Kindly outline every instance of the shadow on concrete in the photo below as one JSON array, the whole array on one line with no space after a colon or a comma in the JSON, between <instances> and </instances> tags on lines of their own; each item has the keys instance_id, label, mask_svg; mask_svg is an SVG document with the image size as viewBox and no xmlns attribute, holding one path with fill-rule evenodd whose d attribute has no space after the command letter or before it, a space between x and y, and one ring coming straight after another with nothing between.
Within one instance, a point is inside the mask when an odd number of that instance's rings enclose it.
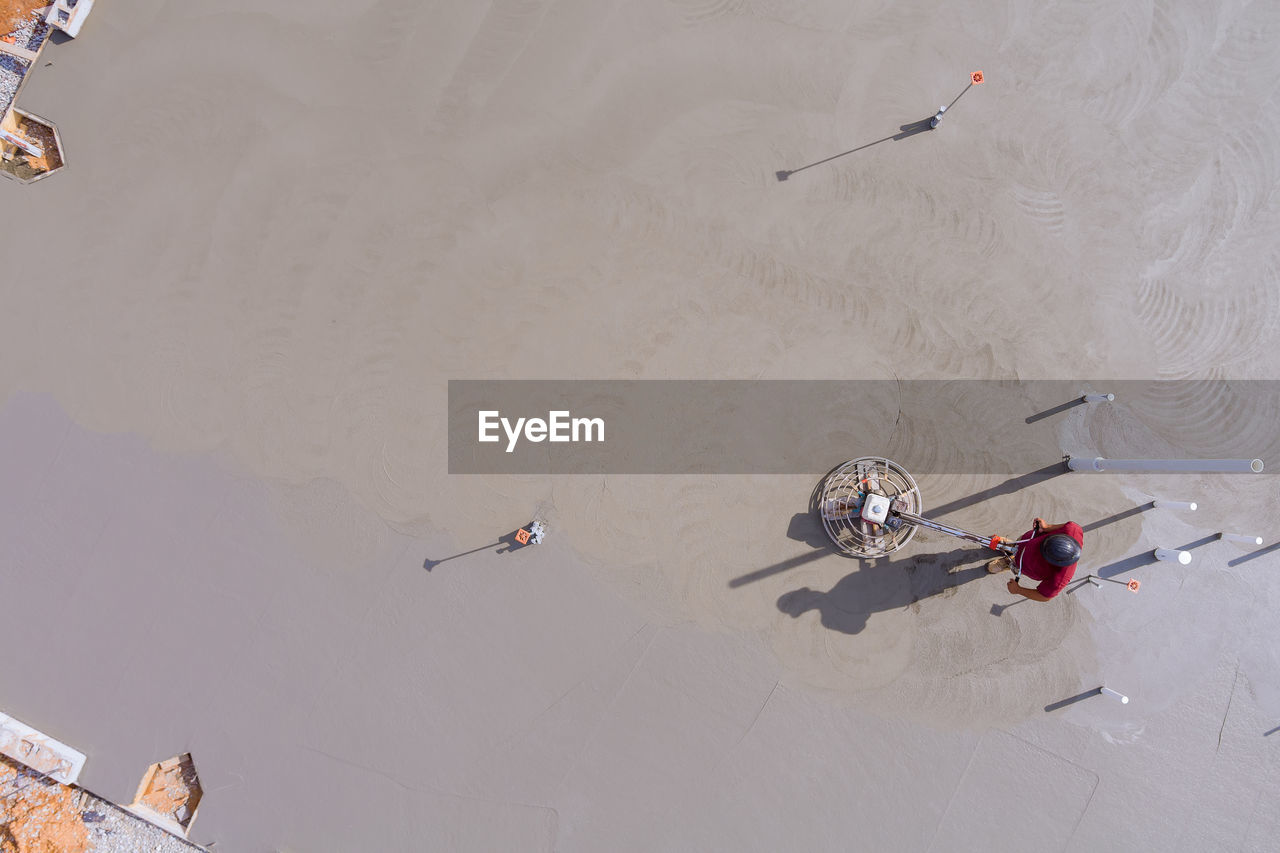
<instances>
[{"instance_id":1,"label":"shadow on concrete","mask_svg":"<svg viewBox=\"0 0 1280 853\"><path fill-rule=\"evenodd\" d=\"M830 475L842 466L843 462L832 468L817 481L809 496L808 511L794 514L788 524L787 537L794 541L802 542L813 550L731 579L727 585L731 588L735 588L767 578L830 555L856 559L834 547L822 524L819 507L824 484Z\"/></svg>"},{"instance_id":2,"label":"shadow on concrete","mask_svg":"<svg viewBox=\"0 0 1280 853\"><path fill-rule=\"evenodd\" d=\"M969 547L943 553L904 559L883 558L865 562L858 570L842 578L830 590L823 592L804 587L787 592L778 599L777 606L780 611L796 618L811 610L818 610L823 627L848 634L856 634L862 631L873 613L904 608L920 600L945 593L961 585L987 576L985 565L992 555L979 548Z\"/></svg>"},{"instance_id":3,"label":"shadow on concrete","mask_svg":"<svg viewBox=\"0 0 1280 853\"><path fill-rule=\"evenodd\" d=\"M424 561L423 568L429 572L444 562L491 549L495 549L493 553L502 554L528 547L528 545L523 545L516 540L516 531L512 531L492 543L436 560L428 559Z\"/></svg>"},{"instance_id":4,"label":"shadow on concrete","mask_svg":"<svg viewBox=\"0 0 1280 853\"><path fill-rule=\"evenodd\" d=\"M1180 546L1177 550L1184 550L1189 551L1219 540L1218 534L1214 533Z\"/></svg>"},{"instance_id":5,"label":"shadow on concrete","mask_svg":"<svg viewBox=\"0 0 1280 853\"><path fill-rule=\"evenodd\" d=\"M1152 501L1083 526L1082 529L1086 533L1140 514L1155 507L1155 502Z\"/></svg>"},{"instance_id":6,"label":"shadow on concrete","mask_svg":"<svg viewBox=\"0 0 1280 853\"><path fill-rule=\"evenodd\" d=\"M801 542L815 549L830 547L832 543L825 530L818 514L812 510L794 514L788 526L787 537L795 541Z\"/></svg>"},{"instance_id":7,"label":"shadow on concrete","mask_svg":"<svg viewBox=\"0 0 1280 853\"><path fill-rule=\"evenodd\" d=\"M1094 574L1101 578L1110 578L1134 569L1154 564L1159 562L1154 555L1155 548L1105 566L1095 571ZM1190 551L1218 540L1218 535L1215 533L1177 547L1172 550L1181 550Z\"/></svg>"},{"instance_id":8,"label":"shadow on concrete","mask_svg":"<svg viewBox=\"0 0 1280 853\"><path fill-rule=\"evenodd\" d=\"M810 494L808 511L794 514L788 523L787 538L806 544L813 550L733 578L728 583L729 588L737 588L812 562L828 555L836 555L851 559L859 559L837 549L827 536L821 520L819 507L823 486L830 475L842 466L843 462L832 468L818 480ZM970 506L1000 495L1011 494L1029 486L1035 485L1068 472L1065 463L1060 462L1010 479L998 485L927 511L927 515L932 518Z\"/></svg>"},{"instance_id":9,"label":"shadow on concrete","mask_svg":"<svg viewBox=\"0 0 1280 853\"><path fill-rule=\"evenodd\" d=\"M729 588L737 588L789 570L837 552L833 550L821 549L796 556L764 568L733 578L729 583Z\"/></svg>"},{"instance_id":10,"label":"shadow on concrete","mask_svg":"<svg viewBox=\"0 0 1280 853\"><path fill-rule=\"evenodd\" d=\"M1132 571L1136 569L1160 562L1154 557L1153 549L1137 555L1131 556L1107 565L1095 570L1094 574L1101 578L1109 578Z\"/></svg>"},{"instance_id":11,"label":"shadow on concrete","mask_svg":"<svg viewBox=\"0 0 1280 853\"><path fill-rule=\"evenodd\" d=\"M934 129L931 125L932 116L910 123L899 127L899 133L890 138L895 141L905 139L917 134Z\"/></svg>"},{"instance_id":12,"label":"shadow on concrete","mask_svg":"<svg viewBox=\"0 0 1280 853\"><path fill-rule=\"evenodd\" d=\"M1229 561L1226 565L1233 567L1274 552L1280 549L1280 542L1279 542Z\"/></svg>"},{"instance_id":13,"label":"shadow on concrete","mask_svg":"<svg viewBox=\"0 0 1280 853\"><path fill-rule=\"evenodd\" d=\"M1064 460L1037 470L1011 478L999 484L966 497L960 498L931 509L926 508L926 515L931 518L935 518L964 509L990 499L1001 496L1015 493L1023 489L1037 485L1058 476L1069 473Z\"/></svg>"},{"instance_id":14,"label":"shadow on concrete","mask_svg":"<svg viewBox=\"0 0 1280 853\"><path fill-rule=\"evenodd\" d=\"M1265 737L1280 731L1280 726L1278 726L1264 733L1263 736Z\"/></svg>"},{"instance_id":15,"label":"shadow on concrete","mask_svg":"<svg viewBox=\"0 0 1280 853\"><path fill-rule=\"evenodd\" d=\"M998 617L1002 616L1005 611L1010 608L1031 600L1024 597L1019 596L1016 600L1005 605L993 604L990 609L991 615ZM1007 575L1001 575L1005 578L1004 582L1006 585L1011 576Z\"/></svg>"},{"instance_id":16,"label":"shadow on concrete","mask_svg":"<svg viewBox=\"0 0 1280 853\"><path fill-rule=\"evenodd\" d=\"M784 181L797 172L830 162L839 158L890 140L896 141L908 138L931 129L930 124L932 116L921 120L900 126L899 133L894 134L806 165L792 170L780 170L774 174L779 182Z\"/></svg>"},{"instance_id":17,"label":"shadow on concrete","mask_svg":"<svg viewBox=\"0 0 1280 853\"><path fill-rule=\"evenodd\" d=\"M1047 713L1051 713L1060 709L1092 697L1100 695L1100 688L1093 688L1068 698L1063 699L1045 706L1043 710Z\"/></svg>"},{"instance_id":18,"label":"shadow on concrete","mask_svg":"<svg viewBox=\"0 0 1280 853\"><path fill-rule=\"evenodd\" d=\"M1035 414L1026 418L1024 423L1032 424L1055 415L1060 414L1073 408L1085 404L1083 397L1081 397Z\"/></svg>"},{"instance_id":19,"label":"shadow on concrete","mask_svg":"<svg viewBox=\"0 0 1280 853\"><path fill-rule=\"evenodd\" d=\"M1074 594L1077 590L1090 585L1090 579L1096 576L1092 574L1072 579L1064 589L1064 593L1069 594ZM1100 587L1101 583L1096 585Z\"/></svg>"}]
</instances>

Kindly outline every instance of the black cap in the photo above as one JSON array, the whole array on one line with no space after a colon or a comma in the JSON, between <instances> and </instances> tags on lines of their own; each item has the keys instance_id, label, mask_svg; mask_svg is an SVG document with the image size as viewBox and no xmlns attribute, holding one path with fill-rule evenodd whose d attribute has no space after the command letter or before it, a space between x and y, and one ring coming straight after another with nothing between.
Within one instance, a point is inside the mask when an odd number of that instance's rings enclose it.
<instances>
[{"instance_id":1,"label":"black cap","mask_svg":"<svg viewBox=\"0 0 1280 853\"><path fill-rule=\"evenodd\" d=\"M1047 562L1055 566L1062 567L1069 566L1077 563L1081 555L1081 546L1075 539L1064 534L1055 534L1046 538L1041 544L1040 549L1042 555Z\"/></svg>"}]
</instances>

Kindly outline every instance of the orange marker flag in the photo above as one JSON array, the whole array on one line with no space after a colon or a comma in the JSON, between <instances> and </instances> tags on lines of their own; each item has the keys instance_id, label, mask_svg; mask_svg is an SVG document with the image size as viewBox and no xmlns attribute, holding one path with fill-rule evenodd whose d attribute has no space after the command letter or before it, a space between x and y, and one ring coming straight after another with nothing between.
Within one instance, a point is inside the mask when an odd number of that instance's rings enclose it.
<instances>
[{"instance_id":1,"label":"orange marker flag","mask_svg":"<svg viewBox=\"0 0 1280 853\"><path fill-rule=\"evenodd\" d=\"M982 71L973 71L970 76L972 85L978 85L984 83L984 76Z\"/></svg>"}]
</instances>

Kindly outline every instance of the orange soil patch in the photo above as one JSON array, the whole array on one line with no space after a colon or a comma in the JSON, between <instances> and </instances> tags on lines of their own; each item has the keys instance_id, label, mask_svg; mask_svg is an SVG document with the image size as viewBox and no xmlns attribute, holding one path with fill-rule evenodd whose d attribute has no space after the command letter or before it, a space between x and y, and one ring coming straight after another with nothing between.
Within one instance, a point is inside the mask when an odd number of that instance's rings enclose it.
<instances>
[{"instance_id":1,"label":"orange soil patch","mask_svg":"<svg viewBox=\"0 0 1280 853\"><path fill-rule=\"evenodd\" d=\"M170 816L177 812L180 807L187 803L192 792L179 769L173 769L157 777L156 783L140 800L160 814Z\"/></svg>"},{"instance_id":2,"label":"orange soil patch","mask_svg":"<svg viewBox=\"0 0 1280 853\"><path fill-rule=\"evenodd\" d=\"M0 766L0 853L49 853L55 851L70 853L85 853L89 843L88 833L74 801L76 795L73 789L58 784L29 771L19 771L5 763Z\"/></svg>"},{"instance_id":3,"label":"orange soil patch","mask_svg":"<svg viewBox=\"0 0 1280 853\"><path fill-rule=\"evenodd\" d=\"M135 805L142 804L186 827L194 817L194 813L202 796L202 790L189 755L181 755L153 766L144 778L144 789L135 801Z\"/></svg>"},{"instance_id":4,"label":"orange soil patch","mask_svg":"<svg viewBox=\"0 0 1280 853\"><path fill-rule=\"evenodd\" d=\"M38 11L48 5L48 0L0 0L0 33L9 33L21 27L28 19L33 11Z\"/></svg>"}]
</instances>

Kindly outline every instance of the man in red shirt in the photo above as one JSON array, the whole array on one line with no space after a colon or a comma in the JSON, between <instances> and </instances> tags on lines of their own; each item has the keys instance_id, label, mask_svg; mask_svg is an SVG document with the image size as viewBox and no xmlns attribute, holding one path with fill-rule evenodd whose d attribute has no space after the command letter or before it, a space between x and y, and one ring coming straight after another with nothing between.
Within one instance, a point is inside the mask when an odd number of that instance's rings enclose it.
<instances>
[{"instance_id":1,"label":"man in red shirt","mask_svg":"<svg viewBox=\"0 0 1280 853\"><path fill-rule=\"evenodd\" d=\"M1016 579L1012 579L1006 584L1009 592L1035 601L1046 602L1057 596L1073 578L1083 545L1083 529L1073 521L1049 526L1042 518L1036 518L1032 529L1019 538L1027 541L1020 545L1012 560L1017 562L1021 575L1040 582L1034 590L1021 587ZM988 572L995 573L1011 568L1011 557L1002 557L988 563Z\"/></svg>"}]
</instances>

